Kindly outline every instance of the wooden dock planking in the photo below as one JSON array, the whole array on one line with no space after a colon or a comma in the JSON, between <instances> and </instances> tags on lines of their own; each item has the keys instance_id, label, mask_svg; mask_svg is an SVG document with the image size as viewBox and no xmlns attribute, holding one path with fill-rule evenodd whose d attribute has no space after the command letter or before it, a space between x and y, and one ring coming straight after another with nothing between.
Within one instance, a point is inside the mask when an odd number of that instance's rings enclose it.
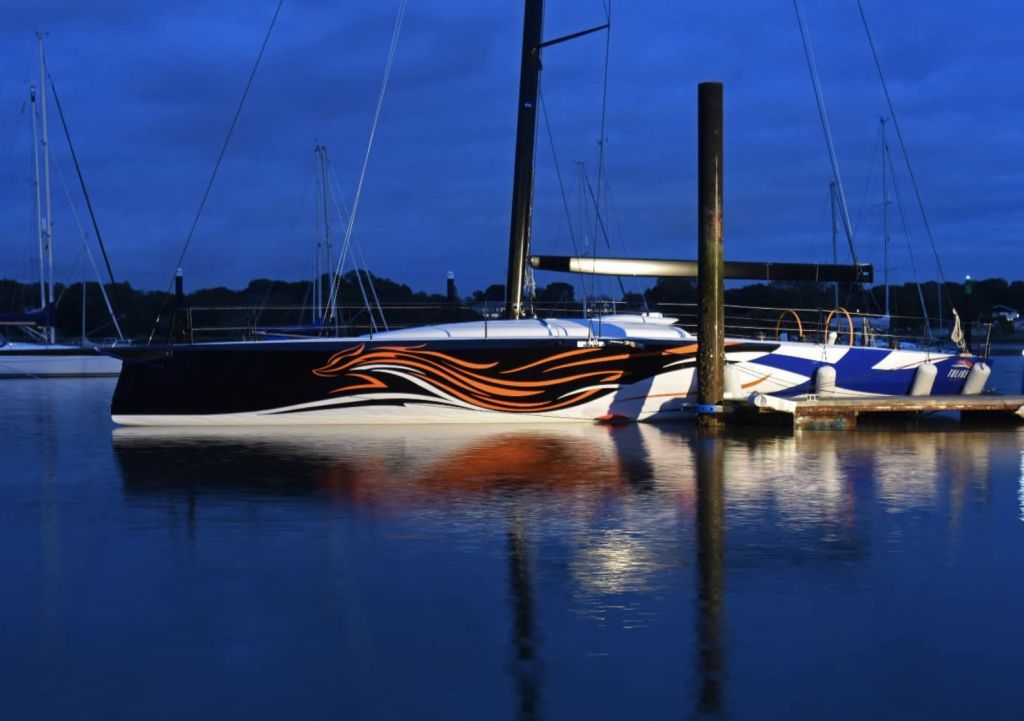
<instances>
[{"instance_id":1,"label":"wooden dock planking","mask_svg":"<svg viewBox=\"0 0 1024 721\"><path fill-rule=\"evenodd\" d=\"M780 404L783 408L773 408L768 405L756 405L748 399L725 401L731 416L739 423L785 423L788 419L794 428L809 429L855 429L860 416L883 417L909 416L945 412L958 412L962 422L1002 424L1024 420L1024 396L978 395L974 396L875 396L834 398L812 397L786 399Z\"/></svg>"}]
</instances>

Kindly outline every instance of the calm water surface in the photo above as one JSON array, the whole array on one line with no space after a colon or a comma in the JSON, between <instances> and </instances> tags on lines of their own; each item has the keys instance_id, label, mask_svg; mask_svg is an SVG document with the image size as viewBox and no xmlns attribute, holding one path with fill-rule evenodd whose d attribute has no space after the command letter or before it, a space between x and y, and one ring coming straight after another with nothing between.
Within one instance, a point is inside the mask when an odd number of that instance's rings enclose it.
<instances>
[{"instance_id":1,"label":"calm water surface","mask_svg":"<svg viewBox=\"0 0 1024 721\"><path fill-rule=\"evenodd\" d=\"M1024 432L1015 428L974 430L936 424L916 430L737 433L710 439L684 427L473 427L206 431L115 429L106 416L112 381L5 381L0 387L0 719L866 719L1020 719L1024 702ZM1019 363L1003 382L1020 384Z\"/></svg>"}]
</instances>

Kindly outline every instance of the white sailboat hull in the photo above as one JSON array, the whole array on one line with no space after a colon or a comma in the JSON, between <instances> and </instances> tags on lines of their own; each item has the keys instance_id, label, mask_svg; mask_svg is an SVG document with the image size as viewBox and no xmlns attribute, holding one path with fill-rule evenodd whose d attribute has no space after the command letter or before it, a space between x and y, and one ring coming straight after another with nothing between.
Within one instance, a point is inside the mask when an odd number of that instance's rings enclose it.
<instances>
[{"instance_id":1,"label":"white sailboat hull","mask_svg":"<svg viewBox=\"0 0 1024 721\"><path fill-rule=\"evenodd\" d=\"M48 345L21 343L9 343L0 347L0 378L47 378L70 377L118 377L122 363L120 359L105 355L93 349L64 345Z\"/></svg>"}]
</instances>

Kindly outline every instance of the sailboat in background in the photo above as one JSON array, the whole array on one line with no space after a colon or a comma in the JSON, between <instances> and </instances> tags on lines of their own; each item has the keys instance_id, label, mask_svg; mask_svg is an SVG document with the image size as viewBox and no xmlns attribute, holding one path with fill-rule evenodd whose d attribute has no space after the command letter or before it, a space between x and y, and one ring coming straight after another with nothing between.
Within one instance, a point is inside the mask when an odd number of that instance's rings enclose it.
<instances>
[{"instance_id":1,"label":"sailboat in background","mask_svg":"<svg viewBox=\"0 0 1024 721\"><path fill-rule=\"evenodd\" d=\"M117 376L121 368L120 360L103 353L98 348L87 345L83 334L81 345L61 344L56 342L53 258L52 209L50 186L50 168L47 111L45 54L42 35L38 33L40 70L39 112L36 107L37 95L34 87L30 89L30 101L33 125L33 155L35 174L35 203L39 260L40 296L38 309L26 312L0 314L0 327L18 328L31 339L26 342L10 341L0 334L0 378L37 378L58 377Z\"/></svg>"},{"instance_id":2,"label":"sailboat in background","mask_svg":"<svg viewBox=\"0 0 1024 721\"><path fill-rule=\"evenodd\" d=\"M533 318L523 297L527 264L541 267L529 253L534 152L541 49L588 32L542 41L542 0L526 0L522 51L505 318L392 330L358 337L173 344L112 350L125 361L111 404L113 421L125 425L203 425L553 422L578 421L667 421L693 418L696 402L696 363L698 339L670 319L654 313L602 315L573 318ZM978 393L983 389L989 368L977 357L854 346L848 345L727 338L724 346L735 398L752 393L792 396L824 391L821 379L831 377L827 392L838 396ZM612 274L658 276L692 263L680 261L571 258L564 269L609 264L621 267ZM801 266L807 277L823 280L818 267ZM734 267L756 266L763 278L765 264L733 263Z\"/></svg>"}]
</instances>

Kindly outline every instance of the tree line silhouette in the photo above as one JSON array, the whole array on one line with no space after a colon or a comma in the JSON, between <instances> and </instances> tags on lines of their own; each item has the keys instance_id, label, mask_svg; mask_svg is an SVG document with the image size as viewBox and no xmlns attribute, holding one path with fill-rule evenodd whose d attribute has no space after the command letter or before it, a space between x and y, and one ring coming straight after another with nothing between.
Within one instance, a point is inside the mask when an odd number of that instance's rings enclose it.
<instances>
[{"instance_id":1,"label":"tree line silhouette","mask_svg":"<svg viewBox=\"0 0 1024 721\"><path fill-rule=\"evenodd\" d=\"M504 286L498 283L465 295L419 291L386 278L353 271L339 278L336 295L338 312L329 321L340 330L365 332L378 316L367 310L365 298L384 307L386 322L391 327L499 316L504 300ZM312 312L313 292L312 282L256 279L240 290L219 287L199 289L185 295L197 326L201 319L237 328L278 327L308 328L323 321ZM645 290L616 297L579 298L572 282L554 282L536 289L533 299L537 315L580 312L585 309L604 311L660 311L683 318L683 323L696 312L697 291L695 279L660 279ZM766 315L787 308L827 312L836 305L833 284L772 282L744 284L726 289L727 316L742 316L763 308ZM1012 322L992 315L995 305L1024 310L1024 282L994 278L971 282L969 289L959 283L945 283L942 289L942 321L949 326L951 303L965 322L993 322L996 334L1013 333ZM170 323L177 306L173 293L135 289L127 282L105 285L125 337L138 341L170 332ZM113 338L116 332L97 283L81 283L55 286L57 335L73 339L83 335L96 342ZM936 282L890 286L890 305L895 331L919 332L926 314L934 327L940 317L940 293ZM0 279L0 312L16 312L39 307L39 284ZM885 304L883 286L863 287L846 283L839 288L839 304L853 312L880 313ZM322 279L322 298L331 296L327 277ZM921 298L927 307L922 313Z\"/></svg>"}]
</instances>

